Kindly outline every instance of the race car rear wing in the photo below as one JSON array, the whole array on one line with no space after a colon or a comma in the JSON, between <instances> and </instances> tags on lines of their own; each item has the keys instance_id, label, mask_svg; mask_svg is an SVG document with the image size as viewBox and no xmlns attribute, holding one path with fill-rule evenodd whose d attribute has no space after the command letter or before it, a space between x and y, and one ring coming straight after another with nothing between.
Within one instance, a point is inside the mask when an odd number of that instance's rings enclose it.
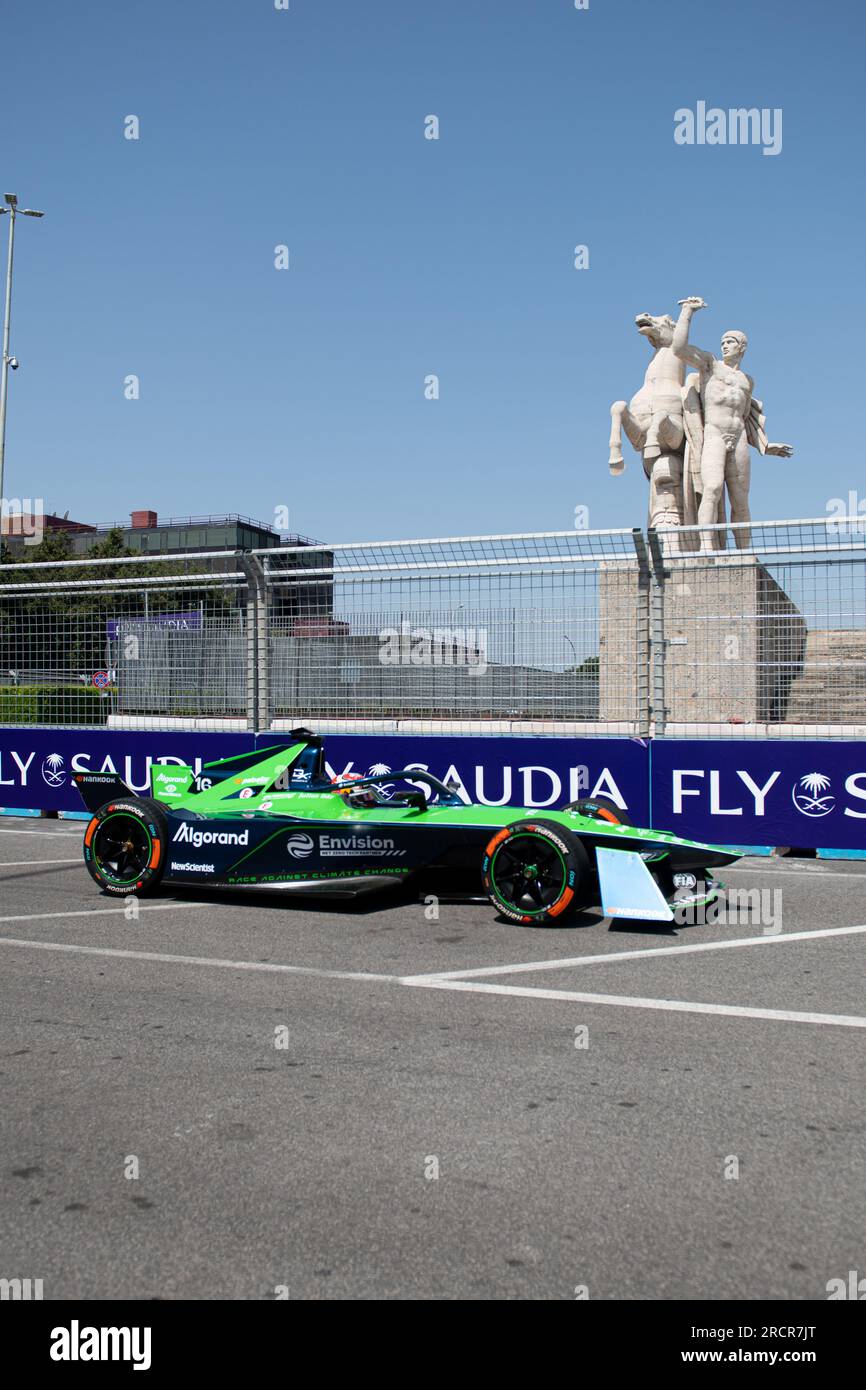
<instances>
[{"instance_id":1,"label":"race car rear wing","mask_svg":"<svg viewBox=\"0 0 866 1390\"><path fill-rule=\"evenodd\" d=\"M136 793L132 791L117 773L75 773L74 781L86 809L93 814L114 796L134 797Z\"/></svg>"}]
</instances>

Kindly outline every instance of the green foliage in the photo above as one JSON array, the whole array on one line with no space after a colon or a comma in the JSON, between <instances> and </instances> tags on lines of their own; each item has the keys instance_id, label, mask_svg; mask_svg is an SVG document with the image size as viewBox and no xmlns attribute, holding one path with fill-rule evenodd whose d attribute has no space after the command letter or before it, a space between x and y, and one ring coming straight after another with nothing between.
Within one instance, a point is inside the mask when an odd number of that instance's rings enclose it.
<instances>
[{"instance_id":1,"label":"green foliage","mask_svg":"<svg viewBox=\"0 0 866 1390\"><path fill-rule=\"evenodd\" d=\"M21 686L0 686L0 725L46 725L69 724L93 725L106 723L112 701L95 688L82 685L69 685L33 684Z\"/></svg>"},{"instance_id":2,"label":"green foliage","mask_svg":"<svg viewBox=\"0 0 866 1390\"><path fill-rule=\"evenodd\" d=\"M66 676L92 672L116 663L119 653L108 651L107 624L110 619L137 620L203 606L205 619L232 611L238 599L231 586L171 587L172 574L187 576L211 572L206 561L189 562L183 555L155 564L125 547L119 526L100 536L76 564L50 571L30 568L34 563L73 559L72 539L68 531L47 532L40 543L15 556L5 554L0 572L0 585L45 585L42 592L0 594L0 679L9 670L19 670L32 680L46 674ZM128 582L145 578L166 580L166 587L153 588ZM131 559L132 563L89 565L88 561ZM106 701L93 706L95 720L101 723L101 709L110 702ZM123 586L112 590L105 581L124 580ZM0 722L6 722L0 705Z\"/></svg>"}]
</instances>

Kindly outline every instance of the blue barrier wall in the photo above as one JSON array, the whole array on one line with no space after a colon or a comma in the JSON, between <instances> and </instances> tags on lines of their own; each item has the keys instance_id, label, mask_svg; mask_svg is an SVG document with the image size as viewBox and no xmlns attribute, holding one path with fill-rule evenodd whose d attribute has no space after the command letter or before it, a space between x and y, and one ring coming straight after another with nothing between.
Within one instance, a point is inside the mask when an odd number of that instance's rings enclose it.
<instances>
[{"instance_id":1,"label":"blue barrier wall","mask_svg":"<svg viewBox=\"0 0 866 1390\"><path fill-rule=\"evenodd\" d=\"M545 808L597 792L613 797L635 821L716 843L862 851L866 848L866 741L703 740L604 738L330 735L326 740L327 763L334 775L416 766L457 782L471 800L491 805L509 803ZM285 735L231 733L38 729L0 729L0 807L72 812L81 809L72 778L76 770L115 770L138 792L147 790L151 762L201 763L285 740Z\"/></svg>"}]
</instances>

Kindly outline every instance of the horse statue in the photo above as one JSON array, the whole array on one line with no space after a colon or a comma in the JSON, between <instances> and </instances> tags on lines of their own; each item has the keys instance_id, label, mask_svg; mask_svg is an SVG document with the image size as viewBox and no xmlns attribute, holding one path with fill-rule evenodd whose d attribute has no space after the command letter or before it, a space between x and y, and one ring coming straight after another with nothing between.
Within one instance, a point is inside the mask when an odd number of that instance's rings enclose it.
<instances>
[{"instance_id":1,"label":"horse statue","mask_svg":"<svg viewBox=\"0 0 866 1390\"><path fill-rule=\"evenodd\" d=\"M609 466L612 476L622 475L625 466L622 451L622 432L623 428L634 449L642 455L644 470L650 482L649 526L662 528L682 526L683 522L683 461L685 444L683 410L684 364L672 351L675 322L669 317L641 313L634 318L638 333L647 339L653 352L642 386L629 402L617 401L612 406Z\"/></svg>"}]
</instances>

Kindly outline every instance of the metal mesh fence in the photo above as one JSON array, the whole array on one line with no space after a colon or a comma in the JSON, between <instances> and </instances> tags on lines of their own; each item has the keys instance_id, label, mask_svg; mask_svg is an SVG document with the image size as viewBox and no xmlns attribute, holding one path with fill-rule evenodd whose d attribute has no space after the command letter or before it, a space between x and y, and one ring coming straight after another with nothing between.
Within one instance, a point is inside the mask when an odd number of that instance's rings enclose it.
<instances>
[{"instance_id":1,"label":"metal mesh fence","mask_svg":"<svg viewBox=\"0 0 866 1390\"><path fill-rule=\"evenodd\" d=\"M173 717L220 726L233 717L245 728L248 714L249 600L246 575L234 553L200 555L4 564L0 569L0 723L86 726L157 721Z\"/></svg>"},{"instance_id":2,"label":"metal mesh fence","mask_svg":"<svg viewBox=\"0 0 866 1390\"><path fill-rule=\"evenodd\" d=\"M0 565L0 724L278 729L305 722L324 731L348 727L423 732L845 736L866 734L866 518L831 520L767 523L716 531L725 549L708 532L567 532L326 546L302 545L251 553L226 552L44 563L16 562Z\"/></svg>"},{"instance_id":3,"label":"metal mesh fence","mask_svg":"<svg viewBox=\"0 0 866 1390\"><path fill-rule=\"evenodd\" d=\"M639 562L634 532L621 531L459 538L258 552L265 569L269 606L270 713L279 721L374 719L415 731L497 731L516 728L530 732L571 724L599 728L601 597L606 576L620 576L623 585L637 593ZM639 690L631 680L609 690L606 723L632 730L640 723ZM642 625L635 603L605 617L623 651L637 651Z\"/></svg>"},{"instance_id":4,"label":"metal mesh fence","mask_svg":"<svg viewBox=\"0 0 866 1390\"><path fill-rule=\"evenodd\" d=\"M830 736L866 732L866 517L684 529L683 533L657 533L664 563L655 565L663 594L664 702L655 713L656 731L672 733ZM704 550L691 553L685 546L703 541ZM712 548L721 539L727 549Z\"/></svg>"}]
</instances>

